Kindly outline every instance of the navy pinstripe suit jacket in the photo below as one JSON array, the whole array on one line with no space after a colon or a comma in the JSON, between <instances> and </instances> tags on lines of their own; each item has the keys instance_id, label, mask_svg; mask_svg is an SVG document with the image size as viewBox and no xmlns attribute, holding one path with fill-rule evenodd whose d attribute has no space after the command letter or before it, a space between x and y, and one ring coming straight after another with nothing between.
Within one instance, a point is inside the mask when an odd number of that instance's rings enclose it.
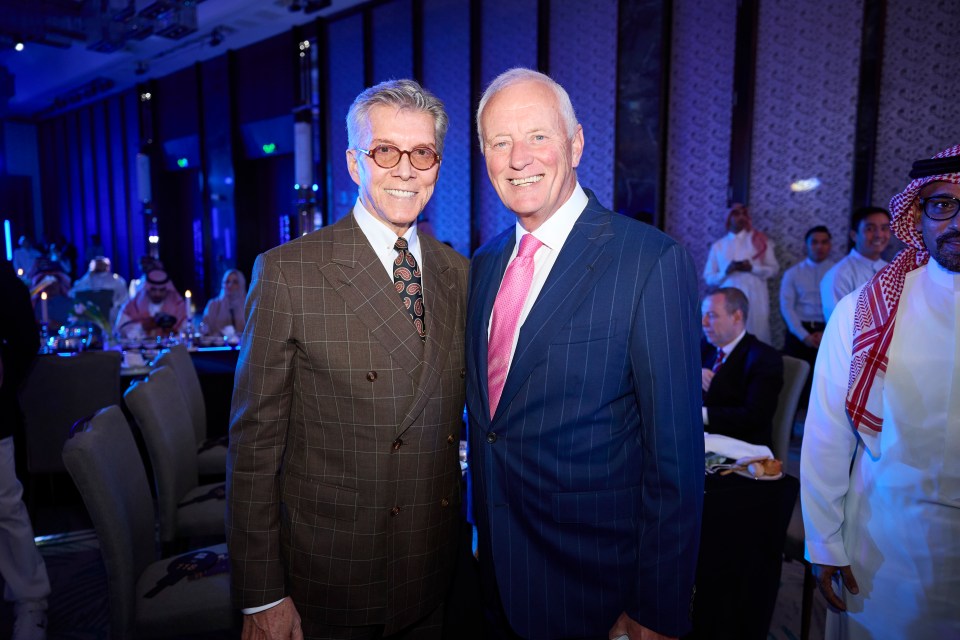
<instances>
[{"instance_id":1,"label":"navy pinstripe suit jacket","mask_svg":"<svg viewBox=\"0 0 960 640\"><path fill-rule=\"evenodd\" d=\"M487 335L492 306L516 239L513 227L477 251L471 267L467 333L467 394L474 515L479 533L479 553L485 584L495 579L510 624L517 633L530 639L604 637L622 610L650 629L675 636L688 630L698 546L703 492L703 432L700 407L699 323L696 272L686 251L659 230L604 209L588 190L589 202L574 226L524 324L496 415L489 416L487 389Z\"/></svg>"}]
</instances>

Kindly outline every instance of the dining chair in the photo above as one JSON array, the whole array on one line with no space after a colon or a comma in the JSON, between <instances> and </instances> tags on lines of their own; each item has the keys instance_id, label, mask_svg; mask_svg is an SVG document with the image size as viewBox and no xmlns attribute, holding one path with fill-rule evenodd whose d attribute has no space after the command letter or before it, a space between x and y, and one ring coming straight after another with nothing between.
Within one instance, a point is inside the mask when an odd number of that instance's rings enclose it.
<instances>
[{"instance_id":1,"label":"dining chair","mask_svg":"<svg viewBox=\"0 0 960 640\"><path fill-rule=\"evenodd\" d=\"M811 366L805 361L791 356L783 355L783 386L779 395L776 411L773 418L772 449L775 458L785 463L788 458L790 439L797 411L799 399Z\"/></svg>"},{"instance_id":2,"label":"dining chair","mask_svg":"<svg viewBox=\"0 0 960 640\"><path fill-rule=\"evenodd\" d=\"M157 360L157 366L167 366L174 372L190 416L190 420L195 436L198 461L198 471L201 476L224 476L226 469L227 438L207 438L207 415L205 401L197 372L187 349L184 345L176 345L163 352Z\"/></svg>"},{"instance_id":3,"label":"dining chair","mask_svg":"<svg viewBox=\"0 0 960 640\"><path fill-rule=\"evenodd\" d=\"M121 353L113 351L90 351L67 356L45 355L38 357L20 392L20 401L25 421L25 443L27 455L27 468L30 473L62 473L66 472L60 453L74 423L104 407L120 403L120 375Z\"/></svg>"},{"instance_id":4,"label":"dining chair","mask_svg":"<svg viewBox=\"0 0 960 640\"><path fill-rule=\"evenodd\" d=\"M76 484L93 523L106 569L110 620L110 637L114 639L165 637L235 629L238 625L231 601L226 544L193 550L178 557L157 560L154 516L146 472L128 423L121 409L114 405L103 409L77 428L62 449L63 463Z\"/></svg>"},{"instance_id":5,"label":"dining chair","mask_svg":"<svg viewBox=\"0 0 960 640\"><path fill-rule=\"evenodd\" d=\"M126 391L124 399L142 434L154 473L160 525L160 541L167 545L178 539L198 537L224 537L225 488L223 483L199 485L195 438L187 408L173 371L168 367L161 367L152 371L146 379L137 382Z\"/></svg>"},{"instance_id":6,"label":"dining chair","mask_svg":"<svg viewBox=\"0 0 960 640\"><path fill-rule=\"evenodd\" d=\"M785 463L789 452L790 439L802 390L811 366L805 361L791 356L783 355L784 384L780 394L773 424L773 452L775 457ZM815 585L810 564L804 559L804 531L799 497L795 501L794 508L787 529L784 545L784 555L788 560L801 562L804 566L804 577L802 591L801 618L801 640L809 640L813 598Z\"/></svg>"}]
</instances>

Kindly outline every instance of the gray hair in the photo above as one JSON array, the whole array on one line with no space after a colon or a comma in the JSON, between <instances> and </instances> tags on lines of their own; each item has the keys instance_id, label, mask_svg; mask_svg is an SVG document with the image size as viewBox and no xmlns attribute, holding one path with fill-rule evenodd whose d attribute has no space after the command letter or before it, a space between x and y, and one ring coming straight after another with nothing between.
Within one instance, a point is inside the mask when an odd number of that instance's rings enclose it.
<instances>
[{"instance_id":1,"label":"gray hair","mask_svg":"<svg viewBox=\"0 0 960 640\"><path fill-rule=\"evenodd\" d=\"M503 72L490 83L484 93L479 103L476 118L477 129L481 152L484 150L484 140L482 128L482 115L485 108L490 99L499 92L514 85L526 82L538 82L544 84L553 91L557 99L561 118L566 127L568 138L572 139L575 134L578 123L572 103L568 94L562 86L545 74L524 67L516 67Z\"/></svg>"},{"instance_id":2,"label":"gray hair","mask_svg":"<svg viewBox=\"0 0 960 640\"><path fill-rule=\"evenodd\" d=\"M742 314L745 323L749 314L749 301L744 292L738 288L732 287L719 287L721 288L712 289L707 292L707 296L720 295L724 297L725 308L728 314L732 314L739 310Z\"/></svg>"},{"instance_id":3,"label":"gray hair","mask_svg":"<svg viewBox=\"0 0 960 640\"><path fill-rule=\"evenodd\" d=\"M380 105L412 110L427 113L433 117L435 126L435 143L437 153L442 156L445 138L449 124L449 119L441 100L413 80L401 79L382 82L361 92L356 98L349 109L346 120L349 148L353 149L358 147L361 132L368 126L368 114L373 107Z\"/></svg>"}]
</instances>

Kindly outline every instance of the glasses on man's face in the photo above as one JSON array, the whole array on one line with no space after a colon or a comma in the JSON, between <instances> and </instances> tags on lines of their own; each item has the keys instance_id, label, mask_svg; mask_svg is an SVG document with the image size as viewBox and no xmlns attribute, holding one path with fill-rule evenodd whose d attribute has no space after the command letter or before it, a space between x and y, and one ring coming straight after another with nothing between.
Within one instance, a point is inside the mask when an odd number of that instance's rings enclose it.
<instances>
[{"instance_id":1,"label":"glasses on man's face","mask_svg":"<svg viewBox=\"0 0 960 640\"><path fill-rule=\"evenodd\" d=\"M411 164L415 169L423 171L431 169L440 162L441 158L436 152L427 147L416 147L411 150L401 150L394 145L380 144L368 150L357 148L356 150L368 155L380 168L389 169L395 167L399 163L402 156L406 154Z\"/></svg>"},{"instance_id":2,"label":"glasses on man's face","mask_svg":"<svg viewBox=\"0 0 960 640\"><path fill-rule=\"evenodd\" d=\"M925 198L920 198L919 202L924 213L928 218L938 221L943 221L951 219L960 211L960 200L949 196L938 195Z\"/></svg>"}]
</instances>

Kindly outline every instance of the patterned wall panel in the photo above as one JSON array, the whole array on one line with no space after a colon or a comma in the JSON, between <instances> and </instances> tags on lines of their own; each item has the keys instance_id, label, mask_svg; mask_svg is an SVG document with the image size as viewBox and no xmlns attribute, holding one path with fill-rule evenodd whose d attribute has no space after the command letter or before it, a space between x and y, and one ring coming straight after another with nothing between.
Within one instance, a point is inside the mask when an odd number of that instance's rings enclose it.
<instances>
[{"instance_id":1,"label":"patterned wall panel","mask_svg":"<svg viewBox=\"0 0 960 640\"><path fill-rule=\"evenodd\" d=\"M736 0L675 0L674 5L670 66L671 73L670 84L664 213L666 231L689 250L698 269L705 264L709 245L722 231L723 222L719 215L726 203L729 168L734 50L736 31Z\"/></svg>"},{"instance_id":2,"label":"patterned wall panel","mask_svg":"<svg viewBox=\"0 0 960 640\"><path fill-rule=\"evenodd\" d=\"M584 0L580 2L551 2L550 27L550 75L566 89L570 96L578 118L584 129L585 143L584 154L578 169L578 178L583 186L593 190L601 203L609 207L613 207L614 167L615 155L614 150L616 107L617 29L617 0ZM590 16L589 21L582 18L586 15Z\"/></svg>"},{"instance_id":3,"label":"patterned wall panel","mask_svg":"<svg viewBox=\"0 0 960 640\"><path fill-rule=\"evenodd\" d=\"M862 0L837 0L832 2L798 3L792 0L768 0L760 4L756 68L752 155L749 198L755 227L764 230L776 244L776 254L783 270L803 257L803 235L810 226L826 223L836 240L833 255L837 259L846 253L844 239L850 210L863 7ZM775 344L780 345L784 327L777 305L780 275L770 279L771 322ZM722 234L723 203L717 203L710 216L715 238ZM799 179L819 179L820 187L809 191L793 192L790 185Z\"/></svg>"},{"instance_id":4,"label":"patterned wall panel","mask_svg":"<svg viewBox=\"0 0 960 640\"><path fill-rule=\"evenodd\" d=\"M537 37L538 9L536 0L498 0L493 2L484 2L482 6L481 27L482 36L480 72L483 90L500 73L510 68L519 66L537 68ZM475 189L479 189L479 210L473 213L478 217L481 245L515 223L515 217L504 207L490 183L484 166L480 163L473 177Z\"/></svg>"},{"instance_id":5,"label":"patterned wall panel","mask_svg":"<svg viewBox=\"0 0 960 640\"><path fill-rule=\"evenodd\" d=\"M364 88L363 24L361 14L355 14L330 23L328 27L327 76L328 91L327 114L329 125L329 135L324 162L328 185L328 221L334 222L350 212L356 200L358 191L347 170L345 152L348 146L345 120L347 112L354 99Z\"/></svg>"},{"instance_id":6,"label":"patterned wall panel","mask_svg":"<svg viewBox=\"0 0 960 640\"><path fill-rule=\"evenodd\" d=\"M469 4L458 0L425 0L423 8L423 80L425 87L437 95L444 103L450 119L438 185L423 214L438 239L449 242L464 255L470 255L470 206L471 202L470 155L475 152L477 145L471 134L470 122L473 112L470 96L470 76L463 71L469 68L470 49L469 28Z\"/></svg>"},{"instance_id":7,"label":"patterned wall panel","mask_svg":"<svg viewBox=\"0 0 960 640\"><path fill-rule=\"evenodd\" d=\"M935 0L925 3L918 3L911 0L887 0L885 51L883 60L873 196L876 205L887 207L892 196L904 188L909 180L908 174L913 160L933 156L936 152L960 142L960 102L957 98L957 84L955 80L958 58L957 37L960 32L960 4L955 0Z\"/></svg>"},{"instance_id":8,"label":"patterned wall panel","mask_svg":"<svg viewBox=\"0 0 960 640\"><path fill-rule=\"evenodd\" d=\"M391 79L408 78L413 76L412 10L411 0L395 0L392 2L374 7L372 11L372 33L370 42L372 51L373 77L373 84Z\"/></svg>"}]
</instances>

